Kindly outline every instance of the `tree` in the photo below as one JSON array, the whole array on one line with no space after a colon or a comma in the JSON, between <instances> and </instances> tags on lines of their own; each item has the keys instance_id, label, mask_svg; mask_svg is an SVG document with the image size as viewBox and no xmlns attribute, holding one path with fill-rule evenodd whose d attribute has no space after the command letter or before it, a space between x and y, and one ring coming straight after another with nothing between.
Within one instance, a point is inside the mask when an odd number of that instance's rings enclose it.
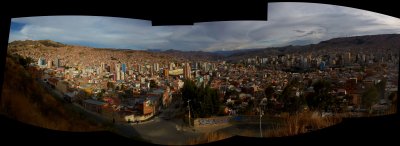
<instances>
[{"instance_id":1,"label":"tree","mask_svg":"<svg viewBox=\"0 0 400 146\"><path fill-rule=\"evenodd\" d=\"M377 82L376 86L377 90L380 98L384 98L385 91L386 85L386 81L387 83L386 79L381 80L378 84Z\"/></svg>"},{"instance_id":2,"label":"tree","mask_svg":"<svg viewBox=\"0 0 400 146\"><path fill-rule=\"evenodd\" d=\"M110 88L114 90L115 88L115 87L114 83L110 82L108 82L107 85L107 89L111 89Z\"/></svg>"},{"instance_id":3,"label":"tree","mask_svg":"<svg viewBox=\"0 0 400 146\"><path fill-rule=\"evenodd\" d=\"M392 101L394 103L393 101L395 100L396 94L397 93L393 92L389 95L388 99Z\"/></svg>"},{"instance_id":4,"label":"tree","mask_svg":"<svg viewBox=\"0 0 400 146\"><path fill-rule=\"evenodd\" d=\"M377 88L374 86L372 86L372 87L365 91L362 95L362 102L364 106L370 109L370 113L372 110L372 106L376 103L378 102L379 98L378 99L379 95Z\"/></svg>"},{"instance_id":5,"label":"tree","mask_svg":"<svg viewBox=\"0 0 400 146\"><path fill-rule=\"evenodd\" d=\"M235 90L228 89L230 90L227 90L225 94L225 98L227 98L232 95L236 95L236 97L239 93Z\"/></svg>"},{"instance_id":6,"label":"tree","mask_svg":"<svg viewBox=\"0 0 400 146\"><path fill-rule=\"evenodd\" d=\"M218 94L217 90L213 89L212 90L208 84L206 87L202 86L198 87L196 85L193 81L189 80L185 80L184 86L181 90L182 94L182 98L185 102L185 103L187 107L187 102L185 101L191 100L190 105L191 110L193 117L197 118L198 117L207 117L218 114L220 106L220 103L218 99Z\"/></svg>"},{"instance_id":7,"label":"tree","mask_svg":"<svg viewBox=\"0 0 400 146\"><path fill-rule=\"evenodd\" d=\"M30 57L24 57L18 54L13 54L13 58L14 58L16 62L23 66L25 69L30 63L34 62L32 58Z\"/></svg>"},{"instance_id":8,"label":"tree","mask_svg":"<svg viewBox=\"0 0 400 146\"><path fill-rule=\"evenodd\" d=\"M150 80L150 88L154 88L158 86L157 85L155 81L156 80Z\"/></svg>"},{"instance_id":9,"label":"tree","mask_svg":"<svg viewBox=\"0 0 400 146\"><path fill-rule=\"evenodd\" d=\"M318 80L317 82L313 84L314 91L315 91L314 93L307 97L307 104L311 107L318 110L324 110L326 111L333 106L335 98L331 95L329 93L332 87L330 81L321 79L323 80Z\"/></svg>"},{"instance_id":10,"label":"tree","mask_svg":"<svg viewBox=\"0 0 400 146\"><path fill-rule=\"evenodd\" d=\"M290 113L297 113L306 102L303 96L295 96L296 93L294 92L298 92L299 87L301 87L301 83L300 85L298 78L294 78L284 89L279 97L280 101L284 103L284 108L283 110Z\"/></svg>"},{"instance_id":11,"label":"tree","mask_svg":"<svg viewBox=\"0 0 400 146\"><path fill-rule=\"evenodd\" d=\"M314 91L319 95L327 94L328 92L331 88L331 83L329 81L325 80L318 80L317 82L313 84Z\"/></svg>"},{"instance_id":12,"label":"tree","mask_svg":"<svg viewBox=\"0 0 400 146\"><path fill-rule=\"evenodd\" d=\"M265 94L267 98L271 98L275 91L273 87L272 86L268 86L265 90Z\"/></svg>"},{"instance_id":13,"label":"tree","mask_svg":"<svg viewBox=\"0 0 400 146\"><path fill-rule=\"evenodd\" d=\"M120 88L121 90L125 90L126 88L126 87L123 83Z\"/></svg>"}]
</instances>

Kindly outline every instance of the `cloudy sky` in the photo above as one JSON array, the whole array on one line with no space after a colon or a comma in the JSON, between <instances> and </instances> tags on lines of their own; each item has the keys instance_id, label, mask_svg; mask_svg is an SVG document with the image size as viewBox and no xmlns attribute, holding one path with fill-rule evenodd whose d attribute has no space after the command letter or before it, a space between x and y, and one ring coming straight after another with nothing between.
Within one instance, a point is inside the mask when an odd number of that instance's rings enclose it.
<instances>
[{"instance_id":1,"label":"cloudy sky","mask_svg":"<svg viewBox=\"0 0 400 146\"><path fill-rule=\"evenodd\" d=\"M55 16L33 17L16 18L12 19L10 33L9 42L16 40L37 40L48 39L64 43L106 48L143 49L158 49L197 50L208 51L229 50L246 49L292 45L303 45L318 42L332 38L339 37L364 35L379 34L387 34L400 33L400 19L393 17L363 10L346 7L322 4L304 3L295 3L270 3L268 6L268 21L228 21L197 23L193 25L183 26L151 26L151 21L110 17L84 16Z\"/></svg>"}]
</instances>

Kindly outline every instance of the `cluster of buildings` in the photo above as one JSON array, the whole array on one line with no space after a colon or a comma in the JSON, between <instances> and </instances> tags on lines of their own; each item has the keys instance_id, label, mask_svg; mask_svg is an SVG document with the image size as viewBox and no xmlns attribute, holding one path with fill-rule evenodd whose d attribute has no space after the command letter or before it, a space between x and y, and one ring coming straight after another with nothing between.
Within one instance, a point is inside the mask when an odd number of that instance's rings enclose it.
<instances>
[{"instance_id":1,"label":"cluster of buildings","mask_svg":"<svg viewBox=\"0 0 400 146\"><path fill-rule=\"evenodd\" d=\"M99 65L89 66L65 66L61 65L61 60L57 58L53 59L49 58L39 57L37 63L31 64L39 70L41 79L53 88L61 93L67 101L74 102L91 111L110 116L114 118L118 116L128 121L146 120L157 114L161 110L169 106L173 99L179 99L180 91L184 84L184 79L197 79L201 78L201 82L204 81L203 76L205 76L205 80L210 80L210 75L200 71L200 67L208 71L215 69L215 65L211 63L207 62L200 65L200 63L196 64L187 62L174 62L162 64L156 62L151 64L147 63L122 63L119 61L112 61L112 63L99 62Z\"/></svg>"},{"instance_id":2,"label":"cluster of buildings","mask_svg":"<svg viewBox=\"0 0 400 146\"><path fill-rule=\"evenodd\" d=\"M185 79L194 80L198 86L208 84L219 91L219 100L223 102L226 114L236 113L239 109L245 109L250 101L259 103L263 100L272 100L277 102L276 97L266 97L263 90L272 85L278 95L294 77L299 78L305 88L295 89L295 97L315 91L311 85L320 79L330 79L334 87L331 93L336 93L338 97L349 94L353 97L349 104L355 107L360 107L362 101L361 94L371 86L383 80L387 80L385 94L381 96L382 102L387 103L389 94L397 93L398 79L398 69L399 55L385 52L375 53L350 52L336 53L322 52L303 54L272 55L268 56L247 58L238 63L228 63L224 61L203 61L145 62L119 61L117 57L106 60L100 60L90 65L71 61L67 67L59 58L39 57L35 65L39 70L43 81L62 93L67 100L79 104L86 109L106 115L110 114L114 118L119 116L128 121L146 120L160 112L163 108L167 107L175 100L180 100L180 90L183 86ZM308 71L295 73L289 70L293 68L302 69ZM235 94L228 94L228 92L235 92ZM286 103L278 103L279 106Z\"/></svg>"},{"instance_id":3,"label":"cluster of buildings","mask_svg":"<svg viewBox=\"0 0 400 146\"><path fill-rule=\"evenodd\" d=\"M299 53L295 54L277 55L273 55L261 57L254 57L243 59L239 62L244 66L231 66L226 69L219 72L222 76L213 81L213 87L223 90L220 91L233 90L239 92L239 95L232 95L227 99L223 99L232 103L239 100L240 105L236 105L235 109L239 109L246 106L249 101L253 99L257 100L259 104L265 97L263 89L269 86L274 88L275 93L279 95L290 81L294 78L299 78L304 88L300 89L294 89L297 96L304 95L315 92L312 85L317 81L322 79L331 81L333 88L331 92L336 98L341 98L346 95L352 96L351 102L343 99L351 109L360 108L368 108L362 106L362 94L372 86L384 80L386 81L384 94L380 94L378 98L380 99L376 106L382 109L386 109L390 108L388 97L393 94L397 97L399 62L399 55L390 51L386 52L384 51L369 53L355 51L351 52L342 52L338 53L326 52ZM269 97L269 99L277 102L275 97ZM278 103L278 105L285 105L285 103Z\"/></svg>"}]
</instances>

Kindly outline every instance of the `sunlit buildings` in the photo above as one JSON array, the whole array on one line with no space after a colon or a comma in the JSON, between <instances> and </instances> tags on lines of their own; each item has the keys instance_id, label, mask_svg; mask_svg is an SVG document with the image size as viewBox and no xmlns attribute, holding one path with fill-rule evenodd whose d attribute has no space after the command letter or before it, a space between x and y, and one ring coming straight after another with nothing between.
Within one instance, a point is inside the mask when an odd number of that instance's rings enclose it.
<instances>
[{"instance_id":1,"label":"sunlit buildings","mask_svg":"<svg viewBox=\"0 0 400 146\"><path fill-rule=\"evenodd\" d=\"M185 63L183 73L185 79L191 79L191 68L189 63Z\"/></svg>"}]
</instances>

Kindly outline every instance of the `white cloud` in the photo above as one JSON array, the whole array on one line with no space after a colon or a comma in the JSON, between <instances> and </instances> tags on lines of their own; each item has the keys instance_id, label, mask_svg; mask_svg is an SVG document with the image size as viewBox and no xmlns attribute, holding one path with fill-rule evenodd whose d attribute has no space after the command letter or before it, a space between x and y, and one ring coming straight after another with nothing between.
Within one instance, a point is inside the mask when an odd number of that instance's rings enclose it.
<instances>
[{"instance_id":1,"label":"white cloud","mask_svg":"<svg viewBox=\"0 0 400 146\"><path fill-rule=\"evenodd\" d=\"M149 48L160 49L203 50L207 51L244 49L277 46L287 45L291 44L300 45L303 43L314 43L336 37L359 35L393 33L400 33L400 20L396 18L368 11L345 7L332 5L309 3L298 3L287 2L283 3L270 3L268 6L268 21L230 21L198 23L192 26L152 26L150 21L143 20L108 17L86 16L51 16L16 18L12 19L13 22L25 24L21 30L11 31L9 41L31 39L35 40L48 39L66 43L77 43L92 44L97 47L127 48L136 49L145 49Z\"/></svg>"}]
</instances>

